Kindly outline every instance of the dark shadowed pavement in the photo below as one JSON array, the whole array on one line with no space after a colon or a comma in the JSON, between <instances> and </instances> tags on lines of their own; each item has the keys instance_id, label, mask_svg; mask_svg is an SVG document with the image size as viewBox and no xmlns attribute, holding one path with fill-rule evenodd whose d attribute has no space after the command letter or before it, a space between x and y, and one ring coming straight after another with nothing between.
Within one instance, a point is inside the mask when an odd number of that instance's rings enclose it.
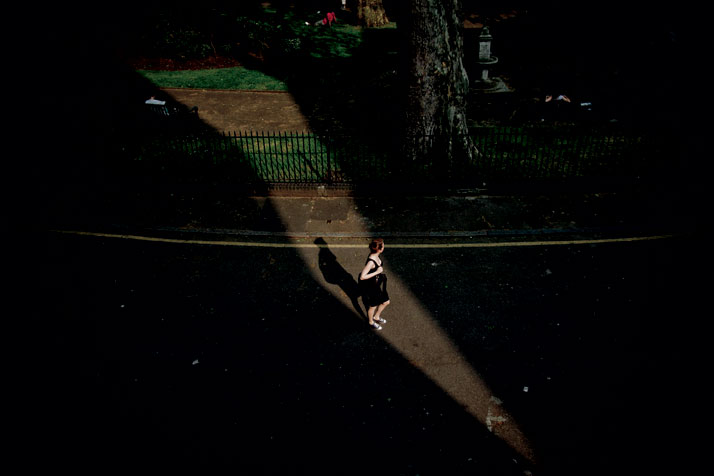
<instances>
[{"instance_id":1,"label":"dark shadowed pavement","mask_svg":"<svg viewBox=\"0 0 714 476\"><path fill-rule=\"evenodd\" d=\"M680 203L671 197L636 199L612 195L557 197L322 197L314 196L242 197L242 204L175 195L165 199L194 202L194 207L154 208L150 199L130 223L118 205L112 214L83 214L84 226L68 221L38 235L46 264L37 286L46 340L39 343L35 371L46 377L35 396L31 427L44 428L30 439L54 466L87 470L126 469L162 470L223 468L248 474L563 474L647 474L664 469L679 474L693 462L695 415L701 411L697 396L705 378L699 371L699 282L690 269L700 252L695 216L679 213ZM376 233L387 239L386 263L392 303L383 316L389 321L379 333L367 328L360 299L354 294L354 280L366 257L366 239ZM223 213L201 213L202 207Z\"/></svg>"}]
</instances>

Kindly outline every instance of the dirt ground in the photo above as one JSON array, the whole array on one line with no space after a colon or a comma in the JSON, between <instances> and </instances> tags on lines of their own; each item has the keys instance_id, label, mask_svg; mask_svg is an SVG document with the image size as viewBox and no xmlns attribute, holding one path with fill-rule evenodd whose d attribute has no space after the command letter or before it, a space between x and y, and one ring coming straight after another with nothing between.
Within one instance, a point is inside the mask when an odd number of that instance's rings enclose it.
<instances>
[{"instance_id":1,"label":"dirt ground","mask_svg":"<svg viewBox=\"0 0 714 476\"><path fill-rule=\"evenodd\" d=\"M302 113L299 106L289 92L245 91L222 90L184 89L164 89L163 92L174 100L190 108L197 106L200 119L220 132L269 131L311 132L308 120Z\"/></svg>"}]
</instances>

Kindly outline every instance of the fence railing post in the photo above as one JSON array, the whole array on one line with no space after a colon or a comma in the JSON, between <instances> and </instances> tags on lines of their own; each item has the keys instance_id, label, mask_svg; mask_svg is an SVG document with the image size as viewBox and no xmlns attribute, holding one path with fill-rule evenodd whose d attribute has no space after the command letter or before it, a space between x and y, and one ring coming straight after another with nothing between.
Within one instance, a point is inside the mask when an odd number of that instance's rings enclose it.
<instances>
[{"instance_id":1,"label":"fence railing post","mask_svg":"<svg viewBox=\"0 0 714 476\"><path fill-rule=\"evenodd\" d=\"M455 182L525 179L566 179L584 176L593 177L639 175L660 161L660 170L667 165L668 157L660 156L671 152L670 148L663 146L669 141L641 131L626 131L603 128L546 128L531 126L507 126L473 129L468 133L480 154L468 163L454 162L438 167L439 150L431 155L427 164L401 164L399 150L386 150L384 145L392 143L393 137L380 140L380 136L338 136L330 132L322 134L309 133L255 132L196 134L175 131L127 139L117 150L133 155L145 171L159 164L172 174L186 174L212 166L227 170L231 169L231 161L247 162L262 181L279 183L326 183L372 181L388 170L389 180L408 183L417 180L432 181L439 172L444 173L444 179ZM413 147L428 147L433 137L414 137Z\"/></svg>"},{"instance_id":2,"label":"fence railing post","mask_svg":"<svg viewBox=\"0 0 714 476\"><path fill-rule=\"evenodd\" d=\"M327 175L326 180L328 184L332 184L333 176L332 168L331 145L331 136L328 131L325 136L324 140L326 144L327 168Z\"/></svg>"}]
</instances>

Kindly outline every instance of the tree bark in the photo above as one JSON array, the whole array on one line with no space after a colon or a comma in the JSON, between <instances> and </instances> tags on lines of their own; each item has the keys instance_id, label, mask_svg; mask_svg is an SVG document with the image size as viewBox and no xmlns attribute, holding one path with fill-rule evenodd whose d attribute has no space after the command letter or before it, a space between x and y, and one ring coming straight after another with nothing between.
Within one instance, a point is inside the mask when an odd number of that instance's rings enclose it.
<instances>
[{"instance_id":1,"label":"tree bark","mask_svg":"<svg viewBox=\"0 0 714 476\"><path fill-rule=\"evenodd\" d=\"M382 0L357 0L357 16L359 24L366 27L377 27L385 25L389 23L389 20L387 16L383 5Z\"/></svg>"},{"instance_id":2,"label":"tree bark","mask_svg":"<svg viewBox=\"0 0 714 476\"><path fill-rule=\"evenodd\" d=\"M400 17L399 29L404 29L402 39L402 84L405 84L403 104L402 157L407 167L421 169L430 177L451 177L455 166L470 163L478 153L468 135L466 115L466 102L469 86L469 81L463 62L463 26L460 17L460 0L412 0Z\"/></svg>"}]
</instances>

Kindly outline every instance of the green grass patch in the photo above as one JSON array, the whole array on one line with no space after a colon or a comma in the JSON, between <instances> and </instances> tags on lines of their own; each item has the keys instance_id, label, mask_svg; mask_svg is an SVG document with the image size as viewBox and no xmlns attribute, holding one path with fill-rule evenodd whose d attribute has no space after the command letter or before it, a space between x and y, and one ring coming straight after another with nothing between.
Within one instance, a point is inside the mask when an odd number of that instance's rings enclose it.
<instances>
[{"instance_id":1,"label":"green grass patch","mask_svg":"<svg viewBox=\"0 0 714 476\"><path fill-rule=\"evenodd\" d=\"M240 90L285 91L288 89L286 83L278 79L260 72L242 67L201 70L166 71L140 70L136 71L160 88L182 88Z\"/></svg>"},{"instance_id":2,"label":"green grass patch","mask_svg":"<svg viewBox=\"0 0 714 476\"><path fill-rule=\"evenodd\" d=\"M332 28L322 27L317 27L306 36L309 40L310 55L316 58L348 58L352 56L354 51L361 45L363 29L359 27L348 25L337 25Z\"/></svg>"}]
</instances>

